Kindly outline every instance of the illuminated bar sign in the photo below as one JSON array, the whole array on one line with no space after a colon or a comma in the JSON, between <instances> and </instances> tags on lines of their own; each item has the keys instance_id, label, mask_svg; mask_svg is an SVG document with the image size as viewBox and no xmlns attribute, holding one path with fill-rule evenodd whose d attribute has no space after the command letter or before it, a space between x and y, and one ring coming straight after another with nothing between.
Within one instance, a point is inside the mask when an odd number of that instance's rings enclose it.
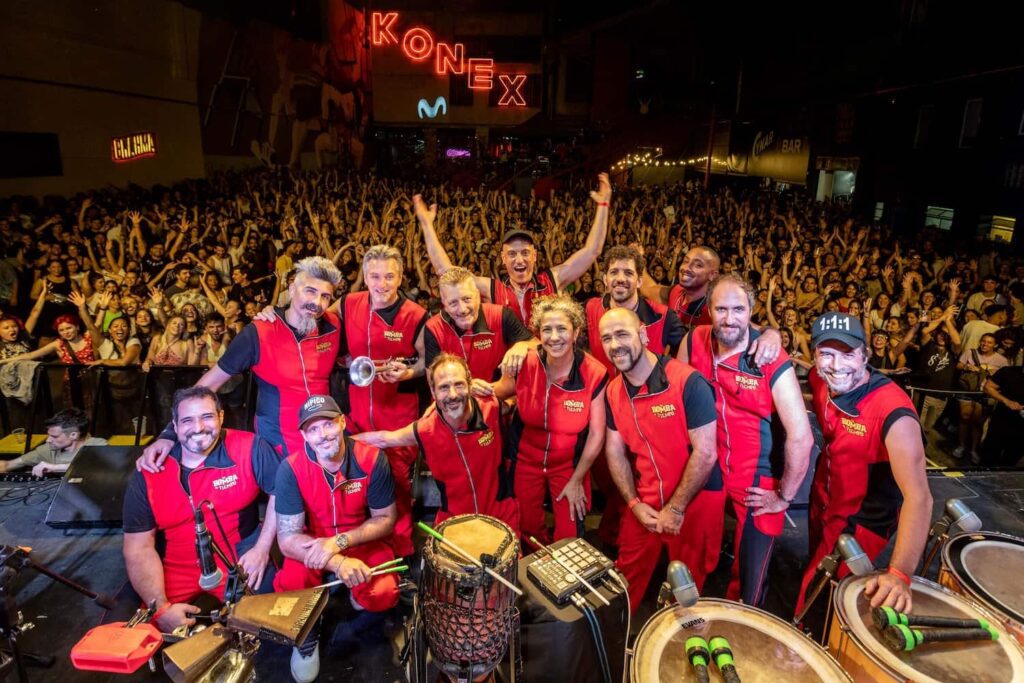
<instances>
[{"instance_id":1,"label":"illuminated bar sign","mask_svg":"<svg viewBox=\"0 0 1024 683\"><path fill-rule=\"evenodd\" d=\"M494 60L490 58L466 58L464 43L450 45L445 42L437 42L430 30L418 26L407 29L400 38L394 31L399 12L384 12L374 11L371 16L371 41L374 46L400 45L402 51L410 61L419 63L432 61L435 73L440 76L451 75L466 75L468 88L475 90L492 90L495 83L495 69ZM498 81L504 91L498 101L499 106L527 106L521 90L526 81L526 74L499 74Z\"/></svg>"},{"instance_id":2,"label":"illuminated bar sign","mask_svg":"<svg viewBox=\"0 0 1024 683\"><path fill-rule=\"evenodd\" d=\"M122 163L144 158L155 156L157 152L155 138L151 132L143 132L130 135L111 138L111 160L116 163Z\"/></svg>"}]
</instances>

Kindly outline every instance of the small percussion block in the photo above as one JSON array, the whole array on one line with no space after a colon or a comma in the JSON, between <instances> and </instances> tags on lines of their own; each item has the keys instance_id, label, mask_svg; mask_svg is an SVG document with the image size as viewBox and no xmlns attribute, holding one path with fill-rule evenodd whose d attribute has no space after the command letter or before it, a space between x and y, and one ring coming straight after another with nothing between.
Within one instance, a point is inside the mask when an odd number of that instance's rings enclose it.
<instances>
[{"instance_id":1,"label":"small percussion block","mask_svg":"<svg viewBox=\"0 0 1024 683\"><path fill-rule=\"evenodd\" d=\"M151 624L140 624L132 628L124 628L125 622L113 622L90 629L71 649L71 661L77 669L125 674L133 673L154 655L162 644L162 636L159 630Z\"/></svg>"}]
</instances>

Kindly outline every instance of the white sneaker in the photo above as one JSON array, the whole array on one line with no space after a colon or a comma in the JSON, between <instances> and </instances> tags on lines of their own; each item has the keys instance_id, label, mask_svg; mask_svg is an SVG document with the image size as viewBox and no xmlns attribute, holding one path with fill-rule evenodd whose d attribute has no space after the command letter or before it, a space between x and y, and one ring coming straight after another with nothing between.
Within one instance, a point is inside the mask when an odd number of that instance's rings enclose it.
<instances>
[{"instance_id":1,"label":"white sneaker","mask_svg":"<svg viewBox=\"0 0 1024 683\"><path fill-rule=\"evenodd\" d=\"M963 458L965 450L964 446L957 446L952 452L952 458L959 459Z\"/></svg>"},{"instance_id":2,"label":"white sneaker","mask_svg":"<svg viewBox=\"0 0 1024 683\"><path fill-rule=\"evenodd\" d=\"M320 665L319 650L319 642L317 646L309 656L302 656L298 647L293 647L293 650L290 661L290 670L293 680L297 683L311 683L318 677Z\"/></svg>"}]
</instances>

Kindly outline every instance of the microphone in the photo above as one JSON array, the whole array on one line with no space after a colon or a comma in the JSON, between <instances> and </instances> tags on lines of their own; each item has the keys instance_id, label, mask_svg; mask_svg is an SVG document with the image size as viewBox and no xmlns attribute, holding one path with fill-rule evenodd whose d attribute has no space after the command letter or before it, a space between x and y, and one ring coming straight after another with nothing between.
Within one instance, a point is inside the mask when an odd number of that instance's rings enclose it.
<instances>
[{"instance_id":1,"label":"microphone","mask_svg":"<svg viewBox=\"0 0 1024 683\"><path fill-rule=\"evenodd\" d=\"M899 625L965 629L986 629L990 626L985 619L962 619L947 617L909 614L898 612L890 607L877 607L872 609L872 620L876 627L881 630L889 626Z\"/></svg>"},{"instance_id":2,"label":"microphone","mask_svg":"<svg viewBox=\"0 0 1024 683\"><path fill-rule=\"evenodd\" d=\"M887 627L883 632L883 641L893 652L909 652L924 644L939 642L992 641L998 640L1000 633L990 626L986 628L942 628L922 630L914 629L900 624Z\"/></svg>"},{"instance_id":3,"label":"microphone","mask_svg":"<svg viewBox=\"0 0 1024 683\"><path fill-rule=\"evenodd\" d=\"M956 498L947 499L945 506L945 513L952 520L952 524L956 524L964 531L970 533L979 531L982 527L982 522L976 513L960 499Z\"/></svg>"},{"instance_id":4,"label":"microphone","mask_svg":"<svg viewBox=\"0 0 1024 683\"><path fill-rule=\"evenodd\" d=\"M874 571L874 567L870 559L863 550L859 543L852 535L846 534L841 534L837 543L837 548L847 567L852 574L858 576L863 576Z\"/></svg>"},{"instance_id":5,"label":"microphone","mask_svg":"<svg viewBox=\"0 0 1024 683\"><path fill-rule=\"evenodd\" d=\"M196 539L196 550L199 561L201 574L199 581L200 588L205 591L212 591L223 581L223 573L215 562L212 536L207 528L201 507L195 507L194 512Z\"/></svg>"},{"instance_id":6,"label":"microphone","mask_svg":"<svg viewBox=\"0 0 1024 683\"><path fill-rule=\"evenodd\" d=\"M671 591L676 603L684 608L691 607L696 603L700 596L691 572L683 562L675 560L669 563L667 574L668 581Z\"/></svg>"},{"instance_id":7,"label":"microphone","mask_svg":"<svg viewBox=\"0 0 1024 683\"><path fill-rule=\"evenodd\" d=\"M735 666L732 651L728 641L724 637L718 636L711 639L709 645L714 662L721 672L725 683L742 683Z\"/></svg>"},{"instance_id":8,"label":"microphone","mask_svg":"<svg viewBox=\"0 0 1024 683\"><path fill-rule=\"evenodd\" d=\"M700 636L688 638L685 643L686 652L688 660L692 666L697 683L709 683L710 679L708 667L710 661L710 656L708 643Z\"/></svg>"}]
</instances>

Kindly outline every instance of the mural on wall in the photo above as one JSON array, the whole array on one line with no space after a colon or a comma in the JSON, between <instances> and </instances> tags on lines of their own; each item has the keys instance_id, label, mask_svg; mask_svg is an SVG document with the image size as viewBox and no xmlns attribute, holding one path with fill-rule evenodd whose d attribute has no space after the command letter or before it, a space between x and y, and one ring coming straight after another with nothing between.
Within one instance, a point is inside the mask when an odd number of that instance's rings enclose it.
<instances>
[{"instance_id":1,"label":"mural on wall","mask_svg":"<svg viewBox=\"0 0 1024 683\"><path fill-rule=\"evenodd\" d=\"M201 38L198 93L202 109L203 148L206 155L255 155L261 162L298 166L302 153L314 152L317 164L362 167L366 134L372 106L368 49L364 48L365 29L364 14L341 0L331 0L326 6L321 42L306 41L279 27L255 21L240 27L226 21L204 16Z\"/></svg>"}]
</instances>

